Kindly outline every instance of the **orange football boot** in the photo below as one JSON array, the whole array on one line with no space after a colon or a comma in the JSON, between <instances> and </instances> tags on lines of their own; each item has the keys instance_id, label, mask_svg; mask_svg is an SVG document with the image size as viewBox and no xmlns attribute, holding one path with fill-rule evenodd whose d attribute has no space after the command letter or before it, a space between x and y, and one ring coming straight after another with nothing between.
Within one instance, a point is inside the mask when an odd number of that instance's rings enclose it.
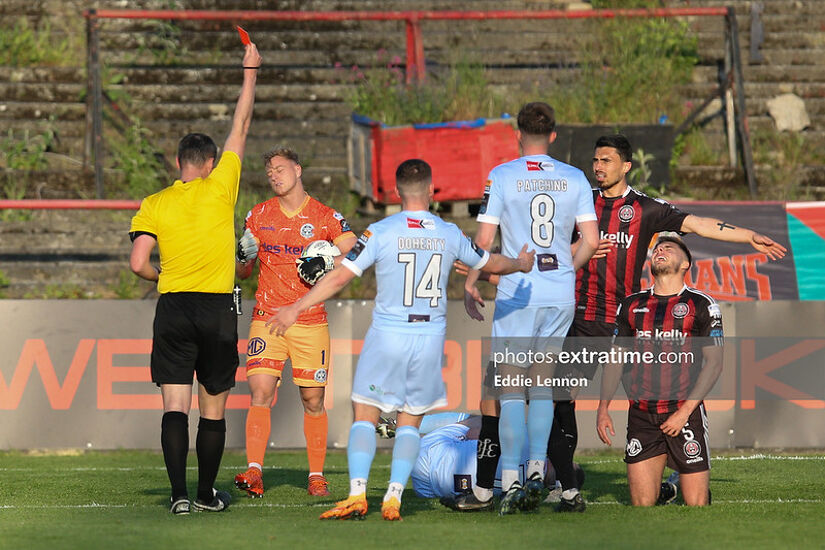
<instances>
[{"instance_id":1,"label":"orange football boot","mask_svg":"<svg viewBox=\"0 0 825 550\"><path fill-rule=\"evenodd\" d=\"M328 482L324 476L318 474L309 476L308 483L308 487L307 491L309 495L316 496L328 496L331 494L328 488Z\"/></svg>"},{"instance_id":2,"label":"orange football boot","mask_svg":"<svg viewBox=\"0 0 825 550\"><path fill-rule=\"evenodd\" d=\"M382 519L389 521L401 521L400 509L401 503L396 497L392 497L382 503Z\"/></svg>"},{"instance_id":3,"label":"orange football boot","mask_svg":"<svg viewBox=\"0 0 825 550\"><path fill-rule=\"evenodd\" d=\"M246 492L251 498L262 497L264 490L262 479L262 472L257 468L251 467L246 470L248 471L236 475L234 481L235 485L238 489Z\"/></svg>"},{"instance_id":4,"label":"orange football boot","mask_svg":"<svg viewBox=\"0 0 825 550\"><path fill-rule=\"evenodd\" d=\"M368 508L368 505L365 494L360 495L351 496L344 500L337 503L335 507L321 514L320 519L324 520L329 519L338 519L342 520L357 519L364 519Z\"/></svg>"}]
</instances>

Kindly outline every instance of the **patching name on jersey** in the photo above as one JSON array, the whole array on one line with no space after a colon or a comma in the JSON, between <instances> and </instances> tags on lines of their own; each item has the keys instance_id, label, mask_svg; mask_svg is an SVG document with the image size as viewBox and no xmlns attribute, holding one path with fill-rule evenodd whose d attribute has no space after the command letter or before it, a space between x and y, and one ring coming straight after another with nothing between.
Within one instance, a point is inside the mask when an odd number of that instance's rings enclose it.
<instances>
[{"instance_id":1,"label":"patching name on jersey","mask_svg":"<svg viewBox=\"0 0 825 550\"><path fill-rule=\"evenodd\" d=\"M516 180L517 191L522 192L549 191L561 191L563 192L568 190L568 183L566 179L531 179L527 180Z\"/></svg>"}]
</instances>

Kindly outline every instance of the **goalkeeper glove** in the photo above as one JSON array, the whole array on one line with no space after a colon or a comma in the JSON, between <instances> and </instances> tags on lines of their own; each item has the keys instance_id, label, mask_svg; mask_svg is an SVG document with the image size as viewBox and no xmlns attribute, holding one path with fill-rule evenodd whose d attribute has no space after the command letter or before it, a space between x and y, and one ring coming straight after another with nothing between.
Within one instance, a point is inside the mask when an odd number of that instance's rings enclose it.
<instances>
[{"instance_id":1,"label":"goalkeeper glove","mask_svg":"<svg viewBox=\"0 0 825 550\"><path fill-rule=\"evenodd\" d=\"M328 272L334 268L334 257L325 255L310 257L301 257L296 260L298 273L301 278L310 285L314 285Z\"/></svg>"},{"instance_id":2,"label":"goalkeeper glove","mask_svg":"<svg viewBox=\"0 0 825 550\"><path fill-rule=\"evenodd\" d=\"M237 260L242 263L245 263L256 258L258 253L258 244L250 229L246 228L244 233L238 242L237 249Z\"/></svg>"}]
</instances>

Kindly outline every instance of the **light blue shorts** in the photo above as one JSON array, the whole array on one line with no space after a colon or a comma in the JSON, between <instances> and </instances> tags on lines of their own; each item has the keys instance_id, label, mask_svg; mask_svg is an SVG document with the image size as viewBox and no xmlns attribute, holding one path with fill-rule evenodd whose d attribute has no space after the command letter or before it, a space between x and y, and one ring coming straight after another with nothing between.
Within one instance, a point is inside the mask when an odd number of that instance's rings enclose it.
<instances>
[{"instance_id":1,"label":"light blue shorts","mask_svg":"<svg viewBox=\"0 0 825 550\"><path fill-rule=\"evenodd\" d=\"M575 312L575 305L534 307L530 306L513 306L504 301L496 301L492 327L491 354L510 352L506 355L517 360L497 361L526 368L530 366L530 362L519 360L530 356L527 352L538 354L547 352L556 353L562 350L563 341L572 323Z\"/></svg>"},{"instance_id":2,"label":"light blue shorts","mask_svg":"<svg viewBox=\"0 0 825 550\"><path fill-rule=\"evenodd\" d=\"M447 405L446 390L441 373L443 362L444 334L412 334L387 331L370 327L366 335L353 380L352 400L358 403L375 406L385 413L400 411L415 415L419 415Z\"/></svg>"}]
</instances>

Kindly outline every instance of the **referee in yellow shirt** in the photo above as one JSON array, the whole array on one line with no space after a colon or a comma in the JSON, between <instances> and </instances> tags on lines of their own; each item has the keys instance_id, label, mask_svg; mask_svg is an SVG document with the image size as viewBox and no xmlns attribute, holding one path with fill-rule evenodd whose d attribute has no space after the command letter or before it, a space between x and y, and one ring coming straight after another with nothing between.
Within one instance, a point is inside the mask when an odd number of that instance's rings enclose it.
<instances>
[{"instance_id":1,"label":"referee in yellow shirt","mask_svg":"<svg viewBox=\"0 0 825 550\"><path fill-rule=\"evenodd\" d=\"M232 297L235 267L234 212L245 145L253 111L256 79L261 59L255 44L248 44L243 59L243 83L234 114L232 126L217 164L217 147L209 136L195 133L185 136L179 143L177 157L180 178L171 186L144 199L131 224L132 248L129 267L140 277L158 283L159 298L154 321L151 366L152 379L161 389L164 412L161 425L161 443L172 492L170 511L174 514L189 514L190 504L186 484L186 463L189 446L188 421L192 393L193 373L197 373L200 416L196 445L198 460L198 496L190 505L196 511L222 511L230 504L230 494L213 489L225 445L225 404L239 363L237 348L237 320ZM160 270L150 264L150 255L156 244L159 250Z\"/></svg>"}]
</instances>

